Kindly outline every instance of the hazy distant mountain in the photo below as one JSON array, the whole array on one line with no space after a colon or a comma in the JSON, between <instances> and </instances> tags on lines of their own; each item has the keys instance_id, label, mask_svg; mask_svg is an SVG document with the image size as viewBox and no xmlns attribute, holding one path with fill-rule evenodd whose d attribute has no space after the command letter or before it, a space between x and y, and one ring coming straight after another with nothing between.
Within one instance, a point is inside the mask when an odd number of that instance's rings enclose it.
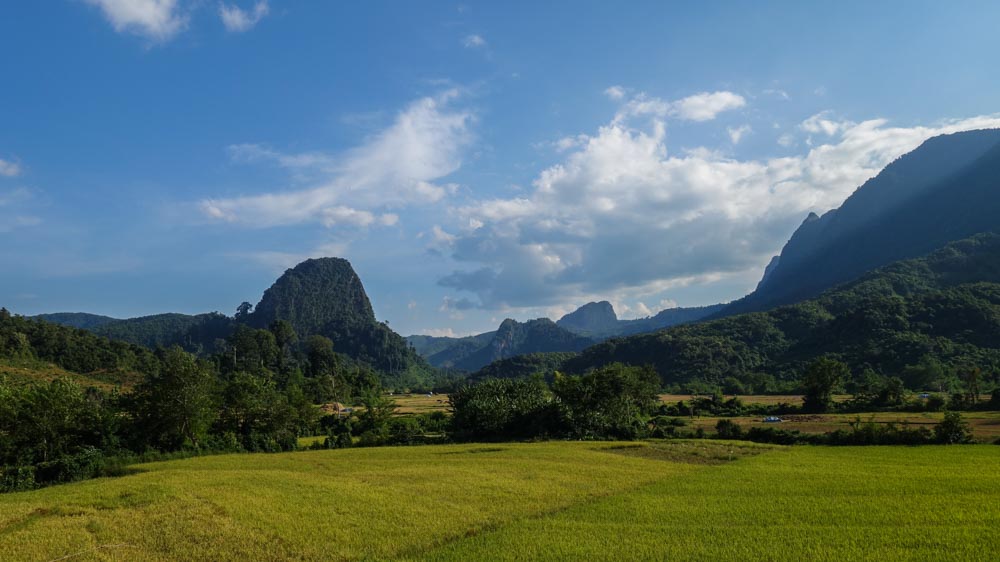
<instances>
[{"instance_id":1,"label":"hazy distant mountain","mask_svg":"<svg viewBox=\"0 0 1000 562\"><path fill-rule=\"evenodd\" d=\"M767 309L812 297L835 285L858 277L866 272L897 260L920 256L946 244L982 232L1000 229L1000 130L979 130L940 136L928 140L915 150L901 157L855 191L840 207L821 216L810 214L783 248L779 258L773 260L756 291L725 308L720 315Z\"/></svg>"},{"instance_id":2,"label":"hazy distant mountain","mask_svg":"<svg viewBox=\"0 0 1000 562\"><path fill-rule=\"evenodd\" d=\"M118 319L106 316L86 313L59 313L43 314L37 315L32 318L60 325L84 329L89 329L112 322L118 321Z\"/></svg>"},{"instance_id":3,"label":"hazy distant mountain","mask_svg":"<svg viewBox=\"0 0 1000 562\"><path fill-rule=\"evenodd\" d=\"M455 363L454 367L468 371L476 371L494 361L520 355L543 352L580 351L596 342L593 339L575 334L558 326L549 319L543 318L522 323L511 319L504 320L487 346L480 349Z\"/></svg>"},{"instance_id":4,"label":"hazy distant mountain","mask_svg":"<svg viewBox=\"0 0 1000 562\"><path fill-rule=\"evenodd\" d=\"M459 338L418 335L406 337L411 346L434 366L475 372L496 361L526 354L562 352L575 352L609 337L647 332L701 319L719 310L723 305L700 307L667 309L651 317L632 320L619 320L611 304L606 301L588 303L554 323L548 319L539 319L521 323L509 319L504 321L497 331Z\"/></svg>"}]
</instances>

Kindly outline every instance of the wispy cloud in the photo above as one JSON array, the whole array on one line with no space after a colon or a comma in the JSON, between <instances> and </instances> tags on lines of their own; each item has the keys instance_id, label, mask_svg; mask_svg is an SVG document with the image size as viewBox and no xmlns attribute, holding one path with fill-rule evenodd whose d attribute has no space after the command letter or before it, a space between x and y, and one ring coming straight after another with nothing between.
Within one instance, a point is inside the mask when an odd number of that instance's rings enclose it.
<instances>
[{"instance_id":1,"label":"wispy cloud","mask_svg":"<svg viewBox=\"0 0 1000 562\"><path fill-rule=\"evenodd\" d=\"M481 36L477 34L470 34L463 38L463 46L467 48L481 48L486 46L487 44L486 40Z\"/></svg>"},{"instance_id":2,"label":"wispy cloud","mask_svg":"<svg viewBox=\"0 0 1000 562\"><path fill-rule=\"evenodd\" d=\"M30 201L34 198L34 194L26 188L18 188L7 191L0 191L0 233L7 233L18 229L36 226L42 223L42 219L32 214L28 208Z\"/></svg>"},{"instance_id":3,"label":"wispy cloud","mask_svg":"<svg viewBox=\"0 0 1000 562\"><path fill-rule=\"evenodd\" d=\"M158 42L165 42L172 38L186 27L188 21L187 16L180 13L177 0L83 0L87 3L100 8L106 18L116 31L133 33Z\"/></svg>"},{"instance_id":4,"label":"wispy cloud","mask_svg":"<svg viewBox=\"0 0 1000 562\"><path fill-rule=\"evenodd\" d=\"M0 176L9 177L15 177L21 174L22 170L20 164L16 161L0 159Z\"/></svg>"},{"instance_id":5,"label":"wispy cloud","mask_svg":"<svg viewBox=\"0 0 1000 562\"><path fill-rule=\"evenodd\" d=\"M729 136L731 141L733 145L740 143L744 136L751 133L752 129L750 125L745 124L738 127L728 127L727 132Z\"/></svg>"},{"instance_id":6,"label":"wispy cloud","mask_svg":"<svg viewBox=\"0 0 1000 562\"><path fill-rule=\"evenodd\" d=\"M604 95L613 100L620 100L624 98L626 94L625 90L622 86L614 85L604 90Z\"/></svg>"},{"instance_id":7,"label":"wispy cloud","mask_svg":"<svg viewBox=\"0 0 1000 562\"><path fill-rule=\"evenodd\" d=\"M245 10L234 4L219 3L219 15L227 31L232 32L244 32L250 30L266 16L269 14L269 3L265 0L261 0L256 3L252 9Z\"/></svg>"},{"instance_id":8,"label":"wispy cloud","mask_svg":"<svg viewBox=\"0 0 1000 562\"><path fill-rule=\"evenodd\" d=\"M367 227L374 224L391 225L398 221L398 214L384 212L388 209L437 202L456 190L457 185L434 183L459 169L461 162L461 153L471 140L470 127L473 113L452 107L459 92L451 90L437 96L421 98L399 113L393 123L360 146L341 154L329 155L317 152L285 154L257 145L235 145L229 149L234 158L245 161L268 160L295 171L309 167L324 178L316 186L297 191L281 191L230 198L206 199L199 203L200 211L211 219L257 227L268 227L316 222L329 226Z\"/></svg>"},{"instance_id":9,"label":"wispy cloud","mask_svg":"<svg viewBox=\"0 0 1000 562\"><path fill-rule=\"evenodd\" d=\"M721 113L743 107L747 104L745 98L732 92L725 91L699 93L674 101L669 101L640 92L633 96L621 106L615 118L615 122L623 122L629 118L645 116L659 118L673 118L692 121L706 121L714 119Z\"/></svg>"}]
</instances>

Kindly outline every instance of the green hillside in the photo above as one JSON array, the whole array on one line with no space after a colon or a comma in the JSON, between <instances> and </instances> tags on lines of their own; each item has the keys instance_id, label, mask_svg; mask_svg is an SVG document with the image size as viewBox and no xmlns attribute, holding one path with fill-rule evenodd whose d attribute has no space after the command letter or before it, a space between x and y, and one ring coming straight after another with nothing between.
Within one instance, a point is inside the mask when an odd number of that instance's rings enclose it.
<instances>
[{"instance_id":1,"label":"green hillside","mask_svg":"<svg viewBox=\"0 0 1000 562\"><path fill-rule=\"evenodd\" d=\"M900 376L912 388L933 388L947 383L948 370L978 367L991 379L1000 371L1000 235L986 234L952 244L924 258L897 262L811 300L765 312L744 314L709 322L672 328L656 333L610 340L592 347L564 364L565 369L573 373L614 362L654 366L665 384L699 382L717 386L732 378L754 392L768 391L775 382L798 380L807 364L819 356L829 355L847 363L858 374L867 367L888 376Z\"/></svg>"}]
</instances>

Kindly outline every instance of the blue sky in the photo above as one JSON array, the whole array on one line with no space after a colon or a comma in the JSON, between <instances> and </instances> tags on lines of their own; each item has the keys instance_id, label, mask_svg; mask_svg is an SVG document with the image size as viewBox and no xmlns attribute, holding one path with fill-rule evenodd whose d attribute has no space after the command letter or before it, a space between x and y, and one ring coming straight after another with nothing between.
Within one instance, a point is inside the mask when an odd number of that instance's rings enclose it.
<instances>
[{"instance_id":1,"label":"blue sky","mask_svg":"<svg viewBox=\"0 0 1000 562\"><path fill-rule=\"evenodd\" d=\"M704 305L739 298L754 287L764 266L807 214L833 208L884 165L934 134L1000 125L1000 72L996 72L998 4L994 3L840 2L836 3L500 2L487 3L150 0L55 0L48 2L7 2L0 13L0 303L18 313L85 311L123 317L170 311L231 313L242 300L254 302L283 270L308 257L335 255L350 259L365 283L378 315L401 333L465 334L492 329L504 318L556 317L590 300L611 299L622 317L642 316L673 305Z\"/></svg>"}]
</instances>

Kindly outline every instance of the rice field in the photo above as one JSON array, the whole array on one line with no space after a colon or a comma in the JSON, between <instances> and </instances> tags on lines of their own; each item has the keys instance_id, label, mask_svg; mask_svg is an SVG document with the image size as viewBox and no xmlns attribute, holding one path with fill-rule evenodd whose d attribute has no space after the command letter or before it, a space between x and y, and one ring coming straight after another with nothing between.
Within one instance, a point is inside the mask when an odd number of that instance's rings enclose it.
<instances>
[{"instance_id":1,"label":"rice field","mask_svg":"<svg viewBox=\"0 0 1000 562\"><path fill-rule=\"evenodd\" d=\"M475 444L214 456L138 465L134 474L0 496L0 560L40 560L606 560L988 560L1000 547L1000 446L834 448L830 447L781 447L718 441L668 441L647 443L554 442L527 444Z\"/></svg>"}]
</instances>

